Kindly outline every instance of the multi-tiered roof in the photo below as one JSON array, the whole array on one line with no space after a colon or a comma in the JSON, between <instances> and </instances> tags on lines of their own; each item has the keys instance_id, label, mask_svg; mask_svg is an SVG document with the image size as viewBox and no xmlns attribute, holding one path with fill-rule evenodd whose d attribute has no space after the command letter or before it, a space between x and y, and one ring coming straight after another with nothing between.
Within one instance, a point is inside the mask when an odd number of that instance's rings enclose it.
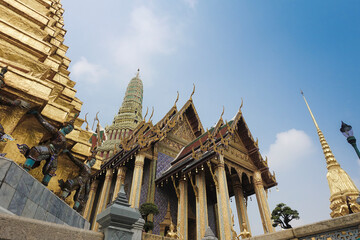
<instances>
[{"instance_id":1,"label":"multi-tiered roof","mask_svg":"<svg viewBox=\"0 0 360 240\"><path fill-rule=\"evenodd\" d=\"M118 151L118 147L122 138L128 137L142 120L142 112L143 90L143 85L142 81L139 77L139 70L137 74L134 78L132 78L128 85L122 105L119 110L118 114L114 118L112 125L106 128L108 138L98 149L101 154L105 159L111 157L114 153Z\"/></svg>"}]
</instances>

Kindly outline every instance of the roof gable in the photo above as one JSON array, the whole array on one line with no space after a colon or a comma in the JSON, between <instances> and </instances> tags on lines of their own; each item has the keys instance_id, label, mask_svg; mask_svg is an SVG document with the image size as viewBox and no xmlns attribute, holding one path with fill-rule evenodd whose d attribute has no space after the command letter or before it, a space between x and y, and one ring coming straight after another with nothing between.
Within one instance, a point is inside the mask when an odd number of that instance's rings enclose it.
<instances>
[{"instance_id":1,"label":"roof gable","mask_svg":"<svg viewBox=\"0 0 360 240\"><path fill-rule=\"evenodd\" d=\"M172 162L172 166L156 181L163 181L161 180L167 177L164 175L171 175L179 171L184 173L201 164L211 155L216 153L226 155L231 155L231 151L233 151L235 161L252 171L259 170L261 171L265 182L270 186L276 184L275 176L270 173L267 163L267 159L263 159L259 151L258 144L253 138L242 115L241 109L240 108L233 121L224 123L221 117L215 126L195 139L183 148L178 155Z\"/></svg>"}]
</instances>

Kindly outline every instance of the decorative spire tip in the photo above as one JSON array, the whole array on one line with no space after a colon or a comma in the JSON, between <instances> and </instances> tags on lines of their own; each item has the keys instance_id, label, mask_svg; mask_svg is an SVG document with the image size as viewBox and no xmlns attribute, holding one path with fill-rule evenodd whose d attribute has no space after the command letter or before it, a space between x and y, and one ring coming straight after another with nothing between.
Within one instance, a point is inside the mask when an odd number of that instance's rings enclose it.
<instances>
[{"instance_id":1,"label":"decorative spire tip","mask_svg":"<svg viewBox=\"0 0 360 240\"><path fill-rule=\"evenodd\" d=\"M195 84L193 82L193 90L190 97L190 100L192 100L192 96L194 95L195 91Z\"/></svg>"},{"instance_id":2,"label":"decorative spire tip","mask_svg":"<svg viewBox=\"0 0 360 240\"><path fill-rule=\"evenodd\" d=\"M176 101L175 101L174 105L175 107L179 99L179 91L177 91L177 96Z\"/></svg>"}]
</instances>

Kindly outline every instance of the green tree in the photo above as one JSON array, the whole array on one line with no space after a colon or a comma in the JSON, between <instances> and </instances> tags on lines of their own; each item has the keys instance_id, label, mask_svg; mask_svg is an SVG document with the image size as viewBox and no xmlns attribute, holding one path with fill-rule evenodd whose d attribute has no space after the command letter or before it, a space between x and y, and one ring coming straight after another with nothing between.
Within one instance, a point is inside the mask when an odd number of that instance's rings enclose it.
<instances>
[{"instance_id":1,"label":"green tree","mask_svg":"<svg viewBox=\"0 0 360 240\"><path fill-rule=\"evenodd\" d=\"M287 206L283 203L279 203L272 212L272 214L271 218L273 221L273 227L280 225L281 228L286 229L292 228L292 227L289 223L291 220L296 219L300 219L299 214L297 210L293 210L289 207Z\"/></svg>"},{"instance_id":2,"label":"green tree","mask_svg":"<svg viewBox=\"0 0 360 240\"><path fill-rule=\"evenodd\" d=\"M148 217L150 214L157 215L159 212L158 208L155 204L151 203L145 203L141 205L139 209L140 213L145 221L144 227L145 232L147 232L153 229L154 227L153 222L149 221L148 222Z\"/></svg>"}]
</instances>

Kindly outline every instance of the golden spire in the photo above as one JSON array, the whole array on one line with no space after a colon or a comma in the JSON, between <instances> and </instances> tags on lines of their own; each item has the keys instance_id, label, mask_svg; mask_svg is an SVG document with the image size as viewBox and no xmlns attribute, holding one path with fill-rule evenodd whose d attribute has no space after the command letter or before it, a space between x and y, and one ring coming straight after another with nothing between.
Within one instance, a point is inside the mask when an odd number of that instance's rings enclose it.
<instances>
[{"instance_id":1,"label":"golden spire","mask_svg":"<svg viewBox=\"0 0 360 240\"><path fill-rule=\"evenodd\" d=\"M309 106L302 90L301 89L301 93L303 97L309 111L315 125L317 129L318 131L319 129L318 124L317 123Z\"/></svg>"},{"instance_id":2,"label":"golden spire","mask_svg":"<svg viewBox=\"0 0 360 240\"><path fill-rule=\"evenodd\" d=\"M324 136L318 125L312 112L304 95L302 91L301 92L308 109L314 123L317 130L320 142L324 153L327 165L328 170L331 166L336 165L340 166L336 159L335 158Z\"/></svg>"},{"instance_id":3,"label":"golden spire","mask_svg":"<svg viewBox=\"0 0 360 240\"><path fill-rule=\"evenodd\" d=\"M328 171L327 174L327 178L330 190L330 208L332 211L330 214L331 217L337 217L349 214L349 212L346 201L346 197L350 197L351 207L352 212L360 212L360 208L355 204L354 204L356 199L359 194L359 191L349 176L340 166L340 165L335 158L322 132L319 127L311 110L302 91L301 92L303 97L316 128L318 133L319 138L325 157Z\"/></svg>"}]
</instances>

